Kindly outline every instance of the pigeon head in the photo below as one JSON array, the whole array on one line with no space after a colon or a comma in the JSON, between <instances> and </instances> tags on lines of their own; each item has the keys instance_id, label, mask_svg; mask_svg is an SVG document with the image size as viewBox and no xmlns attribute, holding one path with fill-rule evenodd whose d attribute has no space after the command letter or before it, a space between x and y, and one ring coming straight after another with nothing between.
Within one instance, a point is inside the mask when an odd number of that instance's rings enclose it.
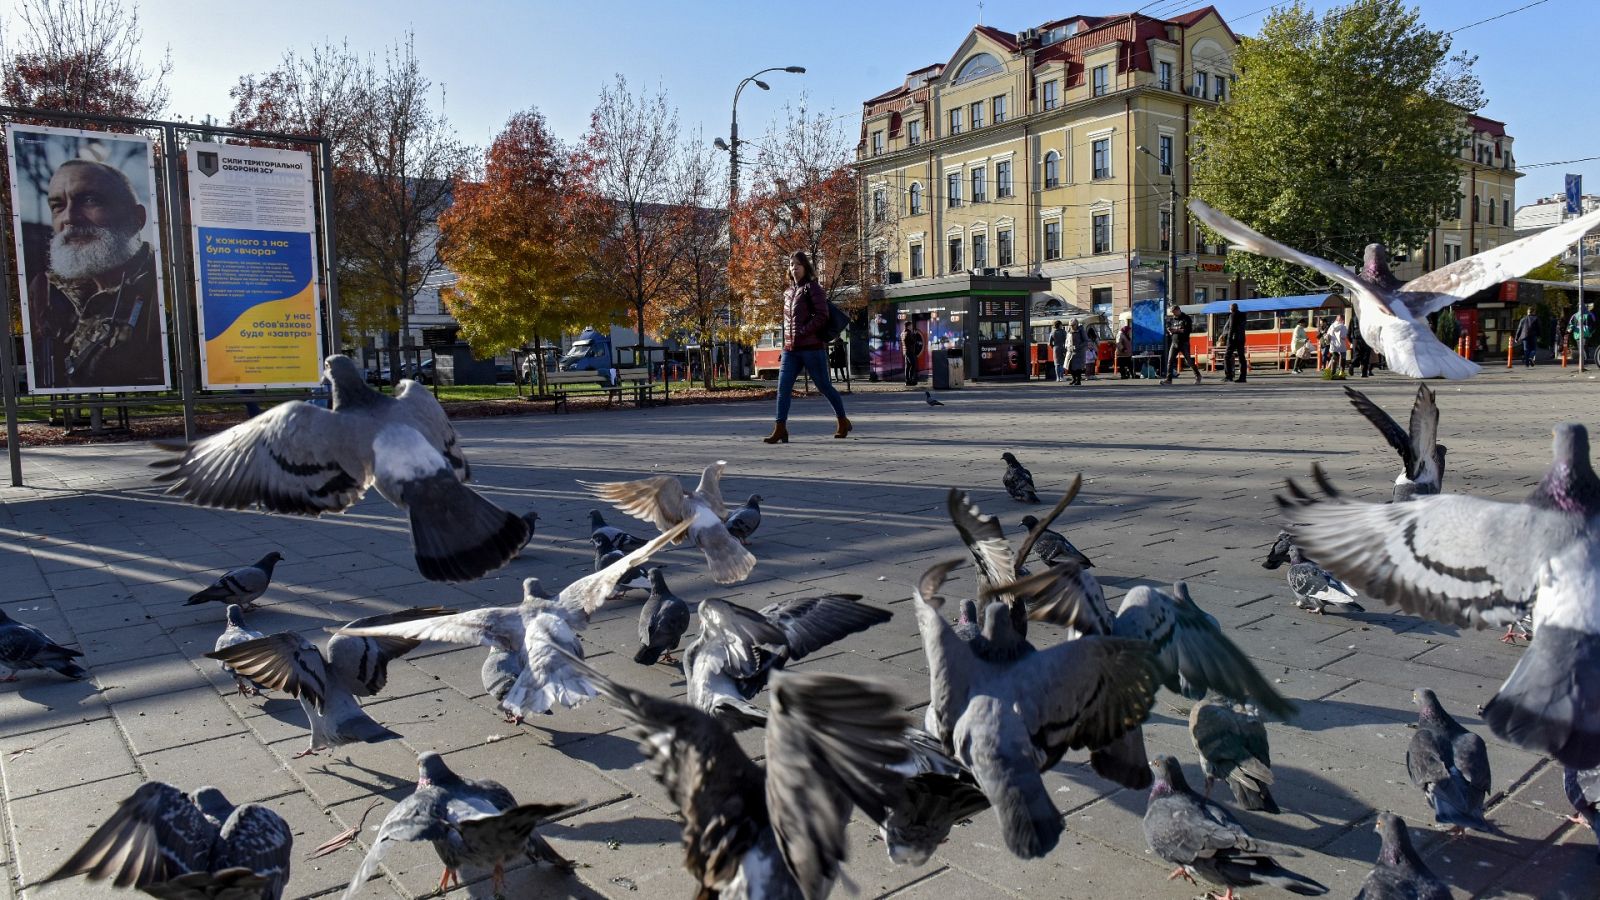
<instances>
[{"instance_id":1,"label":"pigeon head","mask_svg":"<svg viewBox=\"0 0 1600 900\"><path fill-rule=\"evenodd\" d=\"M1290 551L1294 547L1291 536L1285 531L1280 531L1268 554L1267 558L1262 564L1263 569L1273 570L1290 561Z\"/></svg>"},{"instance_id":2,"label":"pigeon head","mask_svg":"<svg viewBox=\"0 0 1600 900\"><path fill-rule=\"evenodd\" d=\"M751 494L746 503L746 506L753 508L757 508L761 502L764 502L764 498L758 494Z\"/></svg>"},{"instance_id":3,"label":"pigeon head","mask_svg":"<svg viewBox=\"0 0 1600 900\"><path fill-rule=\"evenodd\" d=\"M1189 790L1180 765L1174 756L1162 754L1157 756L1150 761L1149 765L1154 775L1154 782L1152 788L1152 797L1176 793L1185 793Z\"/></svg>"},{"instance_id":4,"label":"pigeon head","mask_svg":"<svg viewBox=\"0 0 1600 900\"><path fill-rule=\"evenodd\" d=\"M332 409L365 406L369 406L375 403L382 395L368 385L355 361L343 355L332 355L325 359L325 373L332 385Z\"/></svg>"},{"instance_id":5,"label":"pigeon head","mask_svg":"<svg viewBox=\"0 0 1600 900\"><path fill-rule=\"evenodd\" d=\"M542 600L552 599L556 596L543 588L540 580L536 577L531 577L524 580L523 584L524 602L527 603Z\"/></svg>"},{"instance_id":6,"label":"pigeon head","mask_svg":"<svg viewBox=\"0 0 1600 900\"><path fill-rule=\"evenodd\" d=\"M440 755L434 752L428 751L418 755L418 787L432 785L445 787L460 783L460 777L449 768Z\"/></svg>"},{"instance_id":7,"label":"pigeon head","mask_svg":"<svg viewBox=\"0 0 1600 900\"><path fill-rule=\"evenodd\" d=\"M665 567L661 565L656 565L649 570L649 576L653 592L664 595L671 592L664 579L663 568Z\"/></svg>"},{"instance_id":8,"label":"pigeon head","mask_svg":"<svg viewBox=\"0 0 1600 900\"><path fill-rule=\"evenodd\" d=\"M1002 459L1009 464L1015 465L1018 462L1016 458L1011 452L1007 451L1002 453Z\"/></svg>"},{"instance_id":9,"label":"pigeon head","mask_svg":"<svg viewBox=\"0 0 1600 900\"><path fill-rule=\"evenodd\" d=\"M244 621L242 608L236 604L229 604L226 611L226 621L231 626L239 628L243 628L245 624Z\"/></svg>"},{"instance_id":10,"label":"pigeon head","mask_svg":"<svg viewBox=\"0 0 1600 900\"><path fill-rule=\"evenodd\" d=\"M1414 864L1417 857L1409 836L1408 828L1401 818L1389 812L1379 814L1374 827L1381 837L1382 845L1379 856L1379 863L1391 866L1400 865L1404 862Z\"/></svg>"},{"instance_id":11,"label":"pigeon head","mask_svg":"<svg viewBox=\"0 0 1600 900\"><path fill-rule=\"evenodd\" d=\"M536 511L530 510L520 516L529 526L531 533L540 517Z\"/></svg>"},{"instance_id":12,"label":"pigeon head","mask_svg":"<svg viewBox=\"0 0 1600 900\"><path fill-rule=\"evenodd\" d=\"M979 624L979 616L976 601L969 599L963 599L960 605L959 616L959 622L963 624L970 624L975 626Z\"/></svg>"},{"instance_id":13,"label":"pigeon head","mask_svg":"<svg viewBox=\"0 0 1600 900\"><path fill-rule=\"evenodd\" d=\"M280 552L274 551L265 556L257 563L257 567L271 573L276 564L284 559L283 555Z\"/></svg>"},{"instance_id":14,"label":"pigeon head","mask_svg":"<svg viewBox=\"0 0 1600 900\"><path fill-rule=\"evenodd\" d=\"M1600 479L1592 467L1586 428L1576 422L1557 425L1553 431L1553 460L1552 465L1528 501L1532 505L1580 514L1586 517L1600 513Z\"/></svg>"},{"instance_id":15,"label":"pigeon head","mask_svg":"<svg viewBox=\"0 0 1600 900\"><path fill-rule=\"evenodd\" d=\"M1388 287L1397 284L1397 280L1390 271L1389 266L1390 257L1386 247L1380 243L1373 243L1366 246L1363 255L1363 262L1361 273L1367 281L1381 286Z\"/></svg>"},{"instance_id":16,"label":"pigeon head","mask_svg":"<svg viewBox=\"0 0 1600 900\"><path fill-rule=\"evenodd\" d=\"M1451 719L1439 703L1435 694L1431 689L1419 688L1413 691L1413 701L1419 708L1419 717L1422 721L1433 722L1444 722Z\"/></svg>"},{"instance_id":17,"label":"pigeon head","mask_svg":"<svg viewBox=\"0 0 1600 900\"><path fill-rule=\"evenodd\" d=\"M211 820L219 827L227 820L234 810L234 806L219 789L213 786L203 786L195 791L191 796L195 805L205 817Z\"/></svg>"},{"instance_id":18,"label":"pigeon head","mask_svg":"<svg viewBox=\"0 0 1600 900\"><path fill-rule=\"evenodd\" d=\"M1031 531L1037 526L1038 522L1037 518L1031 515L1025 515L1020 519L1020 523L1024 529Z\"/></svg>"},{"instance_id":19,"label":"pigeon head","mask_svg":"<svg viewBox=\"0 0 1600 900\"><path fill-rule=\"evenodd\" d=\"M592 530L607 527L600 511L592 508L589 512Z\"/></svg>"}]
</instances>

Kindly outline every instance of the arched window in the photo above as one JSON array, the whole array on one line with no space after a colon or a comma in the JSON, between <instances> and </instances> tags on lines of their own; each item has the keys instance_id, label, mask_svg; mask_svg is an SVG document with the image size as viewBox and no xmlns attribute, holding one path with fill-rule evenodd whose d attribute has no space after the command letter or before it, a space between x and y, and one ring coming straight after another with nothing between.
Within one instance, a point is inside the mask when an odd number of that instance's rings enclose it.
<instances>
[{"instance_id":1,"label":"arched window","mask_svg":"<svg viewBox=\"0 0 1600 900\"><path fill-rule=\"evenodd\" d=\"M920 215L922 211L922 189L920 184L914 183L909 187L909 215Z\"/></svg>"},{"instance_id":2,"label":"arched window","mask_svg":"<svg viewBox=\"0 0 1600 900\"><path fill-rule=\"evenodd\" d=\"M1001 71L1000 62L991 54L984 52L980 52L968 58L959 69L953 81L957 84Z\"/></svg>"},{"instance_id":3,"label":"arched window","mask_svg":"<svg viewBox=\"0 0 1600 900\"><path fill-rule=\"evenodd\" d=\"M1044 188L1057 188L1060 183L1060 156L1056 151L1052 150L1045 155L1044 162Z\"/></svg>"}]
</instances>

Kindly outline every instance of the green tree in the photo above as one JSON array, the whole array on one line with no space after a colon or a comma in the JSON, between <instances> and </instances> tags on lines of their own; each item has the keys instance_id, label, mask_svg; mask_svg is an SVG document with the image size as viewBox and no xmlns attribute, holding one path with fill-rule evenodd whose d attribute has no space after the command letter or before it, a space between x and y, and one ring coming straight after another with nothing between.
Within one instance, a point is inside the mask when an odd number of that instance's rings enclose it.
<instances>
[{"instance_id":1,"label":"green tree","mask_svg":"<svg viewBox=\"0 0 1600 900\"><path fill-rule=\"evenodd\" d=\"M1454 348L1460 333L1459 324L1455 316L1454 305L1438 312L1434 332L1439 341L1449 347Z\"/></svg>"},{"instance_id":2,"label":"green tree","mask_svg":"<svg viewBox=\"0 0 1600 900\"><path fill-rule=\"evenodd\" d=\"M1458 196L1457 156L1464 113L1483 106L1481 88L1472 68L1476 58L1452 53L1449 34L1425 28L1417 11L1396 0L1360 0L1348 6L1332 9L1319 18L1304 2L1280 7L1268 16L1258 37L1243 39L1234 57L1238 78L1231 101L1196 112L1193 194L1267 235L1298 249L1350 265L1359 261L1364 245L1376 241L1395 248L1416 247ZM1294 266L1260 256L1239 253L1229 264L1268 294L1301 292L1305 275Z\"/></svg>"}]
</instances>

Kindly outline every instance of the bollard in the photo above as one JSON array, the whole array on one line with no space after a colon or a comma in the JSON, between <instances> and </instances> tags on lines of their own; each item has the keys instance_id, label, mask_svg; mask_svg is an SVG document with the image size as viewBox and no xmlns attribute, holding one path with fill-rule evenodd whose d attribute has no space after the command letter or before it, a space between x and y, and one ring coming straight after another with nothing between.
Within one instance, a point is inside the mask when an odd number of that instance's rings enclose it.
<instances>
[{"instance_id":1,"label":"bollard","mask_svg":"<svg viewBox=\"0 0 1600 900\"><path fill-rule=\"evenodd\" d=\"M1508 343L1507 350L1507 357L1506 368L1513 368L1513 356L1514 342Z\"/></svg>"}]
</instances>

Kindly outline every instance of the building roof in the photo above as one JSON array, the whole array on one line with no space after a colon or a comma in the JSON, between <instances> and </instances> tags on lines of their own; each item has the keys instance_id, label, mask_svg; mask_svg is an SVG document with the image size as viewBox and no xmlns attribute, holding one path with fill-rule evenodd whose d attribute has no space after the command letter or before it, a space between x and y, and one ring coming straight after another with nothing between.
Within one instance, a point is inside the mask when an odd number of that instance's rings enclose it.
<instances>
[{"instance_id":1,"label":"building roof","mask_svg":"<svg viewBox=\"0 0 1600 900\"><path fill-rule=\"evenodd\" d=\"M1476 132L1486 133L1493 136L1506 136L1506 127L1505 123L1475 114L1470 113L1466 116L1468 124Z\"/></svg>"}]
</instances>

